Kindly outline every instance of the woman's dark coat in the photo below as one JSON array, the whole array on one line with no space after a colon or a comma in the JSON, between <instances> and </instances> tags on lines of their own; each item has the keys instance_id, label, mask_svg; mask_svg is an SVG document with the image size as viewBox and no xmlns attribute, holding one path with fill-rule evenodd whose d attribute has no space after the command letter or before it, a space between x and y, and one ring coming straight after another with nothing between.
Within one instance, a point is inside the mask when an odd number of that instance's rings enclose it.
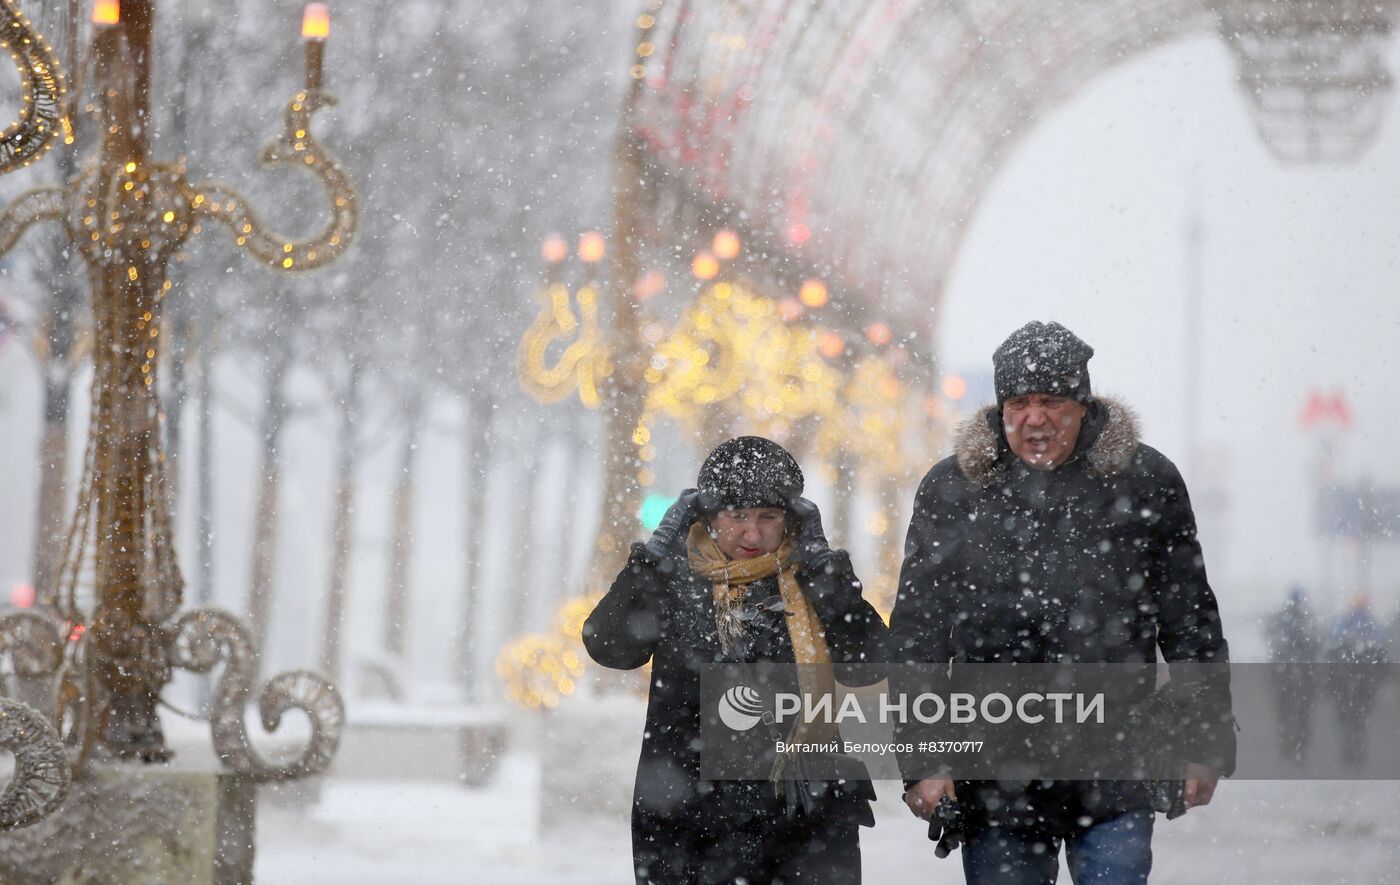
<instances>
[{"instance_id":1,"label":"woman's dark coat","mask_svg":"<svg viewBox=\"0 0 1400 885\"><path fill-rule=\"evenodd\" d=\"M1052 471L1031 470L1007 447L998 411L988 406L958 429L954 455L933 466L918 490L890 630L892 662L1155 663L1159 645L1166 662L1227 663L1228 655L1215 597L1207 581L1190 501L1178 470L1165 456L1139 441L1134 417L1124 405L1102 398L1089 405L1072 458ZM1073 781L1031 785L1024 789L988 782L956 783L957 794L974 825L996 824L1052 835L1149 805L1147 793L1139 781ZM1227 679L1199 711L1204 734L1191 753L1226 774L1233 772L1235 748ZM929 758L902 758L903 773L910 785L938 770Z\"/></svg>"},{"instance_id":2,"label":"woman's dark coat","mask_svg":"<svg viewBox=\"0 0 1400 885\"><path fill-rule=\"evenodd\" d=\"M868 801L875 795L866 781L826 802L818 820L790 819L769 781L707 781L700 778L701 723L700 676L704 666L728 661L718 643L712 585L692 575L683 553L655 559L636 543L625 567L585 623L582 637L592 659L609 668L632 669L653 662L645 729L635 786L632 823L635 871L638 883L730 881L736 872L771 868L774 857L799 848L811 852L824 833L854 849L857 823L871 823ZM833 663L862 663L876 660L883 649L885 626L875 610L865 601L847 555L837 550L817 575L800 570L797 577L823 625ZM785 625L774 613L772 630L762 631L743 661L794 662L792 647ZM751 584L747 599L753 601L778 593L775 577ZM859 856L821 859L822 864L853 863L858 877Z\"/></svg>"}]
</instances>

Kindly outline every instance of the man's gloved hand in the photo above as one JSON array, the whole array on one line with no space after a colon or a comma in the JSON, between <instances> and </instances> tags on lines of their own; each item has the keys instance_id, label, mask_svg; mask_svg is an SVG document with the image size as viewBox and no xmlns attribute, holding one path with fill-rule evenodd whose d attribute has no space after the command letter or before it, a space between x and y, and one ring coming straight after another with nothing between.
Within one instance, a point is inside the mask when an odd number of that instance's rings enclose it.
<instances>
[{"instance_id":1,"label":"man's gloved hand","mask_svg":"<svg viewBox=\"0 0 1400 885\"><path fill-rule=\"evenodd\" d=\"M814 503L804 497L796 497L789 504L789 509L799 521L796 542L796 558L805 568L813 570L824 567L833 554L825 537L818 508Z\"/></svg>"},{"instance_id":2,"label":"man's gloved hand","mask_svg":"<svg viewBox=\"0 0 1400 885\"><path fill-rule=\"evenodd\" d=\"M683 549L686 537L693 523L699 515L697 503L700 495L699 489L691 488L682 491L675 501L668 509L645 546L647 553L658 561Z\"/></svg>"}]
</instances>

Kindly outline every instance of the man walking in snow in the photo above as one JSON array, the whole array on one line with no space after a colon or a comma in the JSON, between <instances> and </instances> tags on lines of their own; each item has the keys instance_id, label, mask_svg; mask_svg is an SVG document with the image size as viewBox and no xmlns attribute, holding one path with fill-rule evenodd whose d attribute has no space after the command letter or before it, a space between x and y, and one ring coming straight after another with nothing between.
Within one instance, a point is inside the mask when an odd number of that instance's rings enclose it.
<instances>
[{"instance_id":1,"label":"man walking in snow","mask_svg":"<svg viewBox=\"0 0 1400 885\"><path fill-rule=\"evenodd\" d=\"M1060 324L1032 322L1012 334L993 354L997 403L978 412L956 433L955 454L931 468L917 493L890 631L891 660L897 663L1154 663L1159 646L1166 662L1224 663L1229 659L1215 598L1206 578L1191 505L1178 470L1165 456L1139 441L1133 412L1115 400L1092 395L1088 365L1093 349ZM957 779L956 760L944 763L913 755L901 759L910 811L926 820L945 796L958 802L964 815L963 862L968 883L1042 883L1056 880L1062 843L1075 882L1147 882L1154 817L1152 795L1142 781L969 781ZM1233 773L1235 746L1227 685L1200 701L1182 775L1186 807L1209 803L1220 775Z\"/></svg>"}]
</instances>

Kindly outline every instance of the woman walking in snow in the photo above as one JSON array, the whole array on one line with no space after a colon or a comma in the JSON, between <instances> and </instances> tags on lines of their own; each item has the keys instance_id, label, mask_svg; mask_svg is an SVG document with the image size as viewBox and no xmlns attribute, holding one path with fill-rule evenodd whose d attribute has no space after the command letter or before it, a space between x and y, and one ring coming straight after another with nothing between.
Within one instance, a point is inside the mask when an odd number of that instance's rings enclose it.
<instances>
[{"instance_id":1,"label":"woman walking in snow","mask_svg":"<svg viewBox=\"0 0 1400 885\"><path fill-rule=\"evenodd\" d=\"M749 436L723 442L704 462L695 488L682 493L646 544L633 544L629 560L585 624L583 635L588 652L600 665L629 670L653 661L648 711L634 794L632 824L635 877L638 883L854 883L860 880L858 826L874 824L868 803L875 795L868 780L806 781L800 762L776 758L770 780L701 780L700 767L702 714L700 674L708 664L791 663L801 692L811 694L832 690L832 664L874 662L883 644L884 623L862 595L847 554L828 547L816 506L802 497L803 475L793 456L771 440ZM835 737L835 728L805 725L804 738Z\"/></svg>"}]
</instances>

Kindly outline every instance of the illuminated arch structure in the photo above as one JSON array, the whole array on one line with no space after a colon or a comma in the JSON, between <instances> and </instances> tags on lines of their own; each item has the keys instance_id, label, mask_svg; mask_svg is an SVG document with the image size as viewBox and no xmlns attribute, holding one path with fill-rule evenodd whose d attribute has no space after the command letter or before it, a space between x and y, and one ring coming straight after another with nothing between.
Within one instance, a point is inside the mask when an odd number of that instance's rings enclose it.
<instances>
[{"instance_id":1,"label":"illuminated arch structure","mask_svg":"<svg viewBox=\"0 0 1400 885\"><path fill-rule=\"evenodd\" d=\"M878 0L863 3L826 0L649 0L637 22L638 38L618 152L616 241L631 242L615 262L610 348L619 369L609 381L610 462L594 584L611 576L628 539L637 499L629 437L645 397L638 306L630 291L648 253L674 249L708 220L741 228L767 254L765 272L786 286L792 273L818 273L846 295L852 322L880 318L915 336L911 374L933 381L936 306L971 219L1004 159L1041 117L1097 75L1143 52L1186 37L1215 32L1230 46L1257 130L1274 156L1287 163L1343 162L1357 157L1374 136L1391 81L1380 60L1400 0Z\"/></svg>"}]
</instances>

